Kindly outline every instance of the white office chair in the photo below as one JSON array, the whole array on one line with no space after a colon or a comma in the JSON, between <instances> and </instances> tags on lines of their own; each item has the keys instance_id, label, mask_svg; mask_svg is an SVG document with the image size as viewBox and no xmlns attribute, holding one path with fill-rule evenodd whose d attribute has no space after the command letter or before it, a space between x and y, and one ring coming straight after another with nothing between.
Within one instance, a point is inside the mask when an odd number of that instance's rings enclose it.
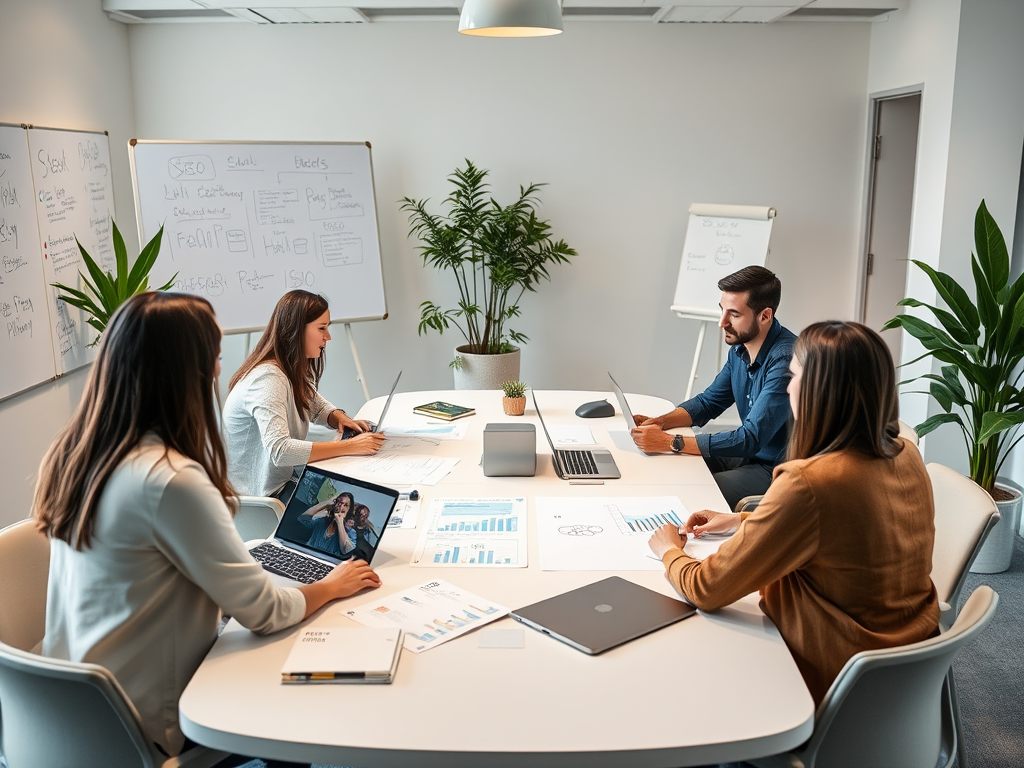
<instances>
[{"instance_id":1,"label":"white office chair","mask_svg":"<svg viewBox=\"0 0 1024 768\"><path fill-rule=\"evenodd\" d=\"M862 652L852 657L843 668L816 711L814 732L806 745L794 752L749 761L759 768L933 768L952 765L954 757L954 736L943 688L954 654L982 631L992 618L999 598L990 587L981 586L971 595L953 626L946 633L914 644L888 649Z\"/></svg>"},{"instance_id":2,"label":"white office chair","mask_svg":"<svg viewBox=\"0 0 1024 768\"><path fill-rule=\"evenodd\" d=\"M75 663L43 657L30 652L40 644L45 630L45 612L50 542L36 530L33 520L25 520L0 531L0 650L0 751L10 768L107 768L114 766L129 768L208 768L225 758L227 754L197 747L175 758L164 757L142 733L136 710L109 671L97 665Z\"/></svg>"},{"instance_id":3,"label":"white office chair","mask_svg":"<svg viewBox=\"0 0 1024 768\"><path fill-rule=\"evenodd\" d=\"M899 431L899 436L902 437L915 445L919 445L919 440L918 435L915 429L901 420L898 421Z\"/></svg>"},{"instance_id":4,"label":"white office chair","mask_svg":"<svg viewBox=\"0 0 1024 768\"><path fill-rule=\"evenodd\" d=\"M239 509L234 518L234 524L244 542L272 537L285 510L285 506L280 500L271 497L239 496Z\"/></svg>"}]
</instances>

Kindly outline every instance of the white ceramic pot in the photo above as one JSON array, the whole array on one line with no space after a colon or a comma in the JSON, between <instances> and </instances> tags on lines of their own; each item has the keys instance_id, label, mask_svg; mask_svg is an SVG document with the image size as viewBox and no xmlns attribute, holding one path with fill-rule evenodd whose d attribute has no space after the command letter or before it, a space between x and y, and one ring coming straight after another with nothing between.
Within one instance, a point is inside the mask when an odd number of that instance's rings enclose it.
<instances>
[{"instance_id":1,"label":"white ceramic pot","mask_svg":"<svg viewBox=\"0 0 1024 768\"><path fill-rule=\"evenodd\" d=\"M506 381L518 381L520 373L520 349L515 347L512 352L501 354L485 355L466 352L466 346L456 347L455 353L462 361L461 367L454 368L454 385L457 390L472 389L496 390L501 388L501 384Z\"/></svg>"},{"instance_id":2,"label":"white ceramic pot","mask_svg":"<svg viewBox=\"0 0 1024 768\"><path fill-rule=\"evenodd\" d=\"M972 573L987 574L1004 572L1009 568L1014 550L1014 539L1020 525L1022 502L1022 493L1015 488L997 482L996 487L1013 495L1013 498L1005 501L995 501L1000 514L1000 520L992 530L970 570Z\"/></svg>"}]
</instances>

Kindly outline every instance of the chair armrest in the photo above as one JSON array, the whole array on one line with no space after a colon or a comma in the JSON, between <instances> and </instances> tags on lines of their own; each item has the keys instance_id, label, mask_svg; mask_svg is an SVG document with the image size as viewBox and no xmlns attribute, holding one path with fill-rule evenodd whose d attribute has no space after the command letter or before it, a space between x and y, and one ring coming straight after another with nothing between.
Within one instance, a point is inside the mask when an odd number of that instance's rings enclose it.
<instances>
[{"instance_id":1,"label":"chair armrest","mask_svg":"<svg viewBox=\"0 0 1024 768\"><path fill-rule=\"evenodd\" d=\"M159 768L212 768L228 757L230 753L211 749L200 746L196 746L177 756L167 759Z\"/></svg>"},{"instance_id":2,"label":"chair armrest","mask_svg":"<svg viewBox=\"0 0 1024 768\"><path fill-rule=\"evenodd\" d=\"M736 513L747 512L752 512L758 505L765 495L763 493L758 495L752 495L744 497L738 501L733 511Z\"/></svg>"}]
</instances>

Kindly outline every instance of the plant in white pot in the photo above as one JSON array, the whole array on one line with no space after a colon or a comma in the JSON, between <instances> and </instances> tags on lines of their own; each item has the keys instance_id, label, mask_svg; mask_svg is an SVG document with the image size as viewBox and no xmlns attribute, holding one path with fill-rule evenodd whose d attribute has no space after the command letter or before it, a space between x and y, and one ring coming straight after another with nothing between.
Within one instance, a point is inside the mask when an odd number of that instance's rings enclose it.
<instances>
[{"instance_id":1,"label":"plant in white pot","mask_svg":"<svg viewBox=\"0 0 1024 768\"><path fill-rule=\"evenodd\" d=\"M969 454L970 477L994 497L1002 516L971 570L990 574L1008 569L1021 510L1021 494L1015 489L996 482L997 475L1010 450L1022 439L1016 435L1024 419L1024 393L1021 389L1021 364L1024 359L1024 275L1009 283L1010 262L1006 244L998 226L982 200L975 219L975 252L972 256L976 303L953 278L919 261L913 262L927 274L949 311L907 297L899 305L929 309L938 325L905 313L887 322L884 328L902 327L921 342L927 352L918 359L930 357L942 363L939 374L929 373L908 381L929 380L928 392L942 409L916 427L920 437L945 424L957 424L963 434Z\"/></svg>"},{"instance_id":2,"label":"plant in white pot","mask_svg":"<svg viewBox=\"0 0 1024 768\"><path fill-rule=\"evenodd\" d=\"M448 178L454 188L445 201L447 214L432 214L427 208L428 200L403 199L401 209L409 213L410 236L418 237L424 263L453 273L459 293L458 306L446 310L429 300L421 303L420 335L435 329L440 335L454 324L467 342L457 348L451 367L455 369L455 386L460 389L499 389L502 381L519 380L519 349L516 345L528 340L525 335L510 328L507 323L522 314L519 304L526 291L534 292L541 279L549 279L548 266L566 262L577 252L564 241L552 239L549 222L537 218L540 184L533 183L520 189L519 199L504 207L491 196L486 178L489 172L466 160L465 167L459 167Z\"/></svg>"}]
</instances>

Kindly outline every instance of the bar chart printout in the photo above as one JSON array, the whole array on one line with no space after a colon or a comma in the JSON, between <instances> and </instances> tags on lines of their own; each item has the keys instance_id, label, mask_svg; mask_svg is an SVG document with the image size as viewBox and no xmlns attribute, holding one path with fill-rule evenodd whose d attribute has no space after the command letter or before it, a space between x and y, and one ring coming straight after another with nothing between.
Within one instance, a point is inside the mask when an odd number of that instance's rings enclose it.
<instances>
[{"instance_id":1,"label":"bar chart printout","mask_svg":"<svg viewBox=\"0 0 1024 768\"><path fill-rule=\"evenodd\" d=\"M666 524L678 526L683 526L683 520L676 509L671 509L660 511L654 509L640 510L624 508L618 504L612 503L606 507L622 533L629 535L642 533L651 534L656 530Z\"/></svg>"},{"instance_id":2,"label":"bar chart printout","mask_svg":"<svg viewBox=\"0 0 1024 768\"><path fill-rule=\"evenodd\" d=\"M411 564L425 566L527 567L527 535L525 498L461 499L445 498L432 500L426 523Z\"/></svg>"}]
</instances>

